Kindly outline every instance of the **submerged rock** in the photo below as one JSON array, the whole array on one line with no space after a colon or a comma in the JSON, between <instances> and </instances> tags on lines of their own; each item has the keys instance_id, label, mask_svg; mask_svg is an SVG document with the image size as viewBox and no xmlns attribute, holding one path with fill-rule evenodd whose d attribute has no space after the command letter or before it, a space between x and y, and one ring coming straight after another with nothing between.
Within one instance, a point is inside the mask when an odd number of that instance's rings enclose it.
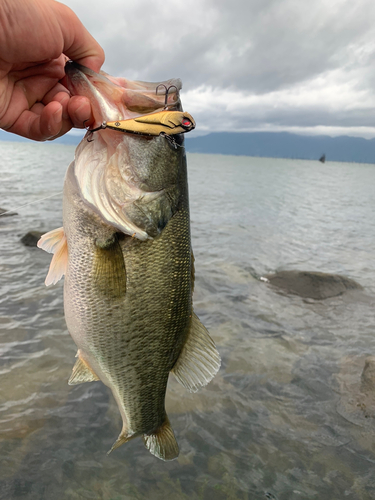
<instances>
[{"instance_id":1,"label":"submerged rock","mask_svg":"<svg viewBox=\"0 0 375 500\"><path fill-rule=\"evenodd\" d=\"M375 356L368 356L365 360L365 364L361 376L361 392L366 393L372 393L375 400Z\"/></svg>"},{"instance_id":2,"label":"submerged rock","mask_svg":"<svg viewBox=\"0 0 375 500\"><path fill-rule=\"evenodd\" d=\"M19 215L15 212L7 210L9 209L0 208L0 216L3 217L17 215Z\"/></svg>"},{"instance_id":3,"label":"submerged rock","mask_svg":"<svg viewBox=\"0 0 375 500\"><path fill-rule=\"evenodd\" d=\"M298 295L305 298L310 298L319 300L337 296L342 294L349 290L362 289L362 286L353 280L343 276L328 273L301 271L293 270L291 271L283 271L265 276L266 280L263 277L263 281L267 281L273 286L281 289L286 292Z\"/></svg>"},{"instance_id":4,"label":"submerged rock","mask_svg":"<svg viewBox=\"0 0 375 500\"><path fill-rule=\"evenodd\" d=\"M373 433L375 418L375 356L349 356L342 359L340 372L336 376L340 386L340 391L341 397L337 404L337 410L340 415L356 426L352 431L365 449L372 449L373 445L373 441L368 439L368 435L365 437L359 429L365 427Z\"/></svg>"},{"instance_id":5,"label":"submerged rock","mask_svg":"<svg viewBox=\"0 0 375 500\"><path fill-rule=\"evenodd\" d=\"M26 246L35 247L37 246L37 243L41 237L46 232L36 231L30 231L22 237L20 241Z\"/></svg>"}]
</instances>

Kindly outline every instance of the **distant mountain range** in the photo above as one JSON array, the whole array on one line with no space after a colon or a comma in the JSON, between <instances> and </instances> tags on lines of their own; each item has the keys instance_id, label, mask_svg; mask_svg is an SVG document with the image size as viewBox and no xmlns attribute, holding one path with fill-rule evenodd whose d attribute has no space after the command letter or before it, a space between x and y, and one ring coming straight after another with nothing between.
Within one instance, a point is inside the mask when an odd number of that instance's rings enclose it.
<instances>
[{"instance_id":1,"label":"distant mountain range","mask_svg":"<svg viewBox=\"0 0 375 500\"><path fill-rule=\"evenodd\" d=\"M283 132L265 132L235 133L219 132L193 138L186 137L186 148L188 152L218 154L254 156L261 157L288 158L318 160L324 153L327 161L333 161L367 163L375 163L375 139L366 139L357 137L341 136L337 137L321 136L306 136Z\"/></svg>"},{"instance_id":2,"label":"distant mountain range","mask_svg":"<svg viewBox=\"0 0 375 500\"><path fill-rule=\"evenodd\" d=\"M266 157L303 159L318 160L324 153L327 162L332 161L367 163L375 163L375 139L366 139L357 137L341 136L337 137L321 136L306 136L282 132L261 132L239 133L220 132L192 138L187 134L185 143L187 151L193 153L201 153ZM52 142L77 145L82 138L78 136L66 135ZM0 140L7 141L29 141L18 136L0 130Z\"/></svg>"}]
</instances>

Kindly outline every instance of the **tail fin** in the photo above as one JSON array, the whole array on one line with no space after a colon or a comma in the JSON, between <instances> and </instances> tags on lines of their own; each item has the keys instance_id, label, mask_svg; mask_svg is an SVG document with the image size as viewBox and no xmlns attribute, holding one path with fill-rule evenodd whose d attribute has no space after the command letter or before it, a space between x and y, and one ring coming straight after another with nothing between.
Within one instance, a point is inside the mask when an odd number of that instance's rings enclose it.
<instances>
[{"instance_id":1,"label":"tail fin","mask_svg":"<svg viewBox=\"0 0 375 500\"><path fill-rule=\"evenodd\" d=\"M169 421L167 415L164 423L152 434L145 434L143 438L145 446L152 454L161 459L165 461L170 460L177 458L179 454L179 450L177 442L172 428Z\"/></svg>"}]
</instances>

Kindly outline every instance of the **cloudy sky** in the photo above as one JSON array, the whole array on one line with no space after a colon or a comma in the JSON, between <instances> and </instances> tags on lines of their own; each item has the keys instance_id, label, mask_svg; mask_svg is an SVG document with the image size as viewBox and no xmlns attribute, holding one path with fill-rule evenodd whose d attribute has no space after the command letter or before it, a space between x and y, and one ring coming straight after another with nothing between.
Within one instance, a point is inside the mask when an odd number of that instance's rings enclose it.
<instances>
[{"instance_id":1,"label":"cloudy sky","mask_svg":"<svg viewBox=\"0 0 375 500\"><path fill-rule=\"evenodd\" d=\"M173 77L180 77L183 82L182 100L184 108L196 118L198 134L213 131L287 131L299 133L375 137L375 0L109 0L62 0L73 9L87 28L104 48L107 59L102 69L113 75L148 81L160 81Z\"/></svg>"}]
</instances>

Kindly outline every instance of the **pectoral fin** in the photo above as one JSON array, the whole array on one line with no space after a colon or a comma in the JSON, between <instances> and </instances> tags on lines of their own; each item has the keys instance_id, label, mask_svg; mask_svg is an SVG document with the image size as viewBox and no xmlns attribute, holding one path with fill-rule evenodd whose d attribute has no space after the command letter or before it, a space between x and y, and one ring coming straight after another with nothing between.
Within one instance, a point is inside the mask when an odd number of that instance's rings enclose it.
<instances>
[{"instance_id":1,"label":"pectoral fin","mask_svg":"<svg viewBox=\"0 0 375 500\"><path fill-rule=\"evenodd\" d=\"M110 296L114 300L123 297L126 291L126 271L124 259L120 244L116 233L112 238L104 242L97 241L94 256L92 269L93 281L93 285L98 293L105 295L109 300Z\"/></svg>"},{"instance_id":2,"label":"pectoral fin","mask_svg":"<svg viewBox=\"0 0 375 500\"><path fill-rule=\"evenodd\" d=\"M61 227L47 233L42 236L38 242L37 246L49 253L54 253L45 282L46 286L57 283L66 272L68 261L68 251L67 242L63 227Z\"/></svg>"},{"instance_id":3,"label":"pectoral fin","mask_svg":"<svg viewBox=\"0 0 375 500\"><path fill-rule=\"evenodd\" d=\"M97 381L101 379L97 376L88 364L84 361L80 355L80 351L78 349L77 356L78 358L73 368L71 376L68 382L69 385L76 385L81 383L88 382Z\"/></svg>"},{"instance_id":4,"label":"pectoral fin","mask_svg":"<svg viewBox=\"0 0 375 500\"><path fill-rule=\"evenodd\" d=\"M200 321L194 312L188 337L178 359L173 368L172 372L180 383L191 392L195 392L209 383L218 371L221 363L220 356L207 330Z\"/></svg>"}]
</instances>

